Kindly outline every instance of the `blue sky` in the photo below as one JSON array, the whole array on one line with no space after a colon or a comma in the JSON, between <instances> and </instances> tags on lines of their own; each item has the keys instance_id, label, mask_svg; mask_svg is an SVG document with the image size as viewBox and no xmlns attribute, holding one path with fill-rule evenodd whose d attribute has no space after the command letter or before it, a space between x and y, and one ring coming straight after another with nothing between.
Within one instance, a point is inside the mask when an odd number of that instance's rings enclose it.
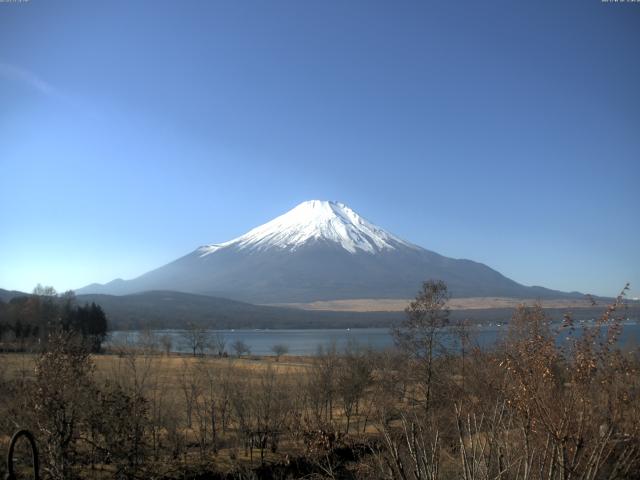
<instances>
[{"instance_id":1,"label":"blue sky","mask_svg":"<svg viewBox=\"0 0 640 480\"><path fill-rule=\"evenodd\" d=\"M633 295L640 295L640 4L602 3L598 0L517 2L235 1L100 2L32 0L26 3L0 3L0 288L31 290L38 281L63 290L119 277L131 278L187 253L203 243L226 241L308 199L342 200L365 217L408 240L445 255L482 261L521 283L613 295L629 280Z\"/></svg>"}]
</instances>

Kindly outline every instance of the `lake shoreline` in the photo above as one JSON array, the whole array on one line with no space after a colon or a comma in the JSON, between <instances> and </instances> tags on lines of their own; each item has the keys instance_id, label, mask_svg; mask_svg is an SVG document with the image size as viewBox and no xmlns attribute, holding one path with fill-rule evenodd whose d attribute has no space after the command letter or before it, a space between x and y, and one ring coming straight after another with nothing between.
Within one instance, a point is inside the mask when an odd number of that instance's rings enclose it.
<instances>
[{"instance_id":1,"label":"lake shoreline","mask_svg":"<svg viewBox=\"0 0 640 480\"><path fill-rule=\"evenodd\" d=\"M218 342L223 341L227 355L232 356L234 352L232 345L239 341L245 343L249 350L248 355L261 356L274 356L273 348L277 345L285 345L288 356L315 356L320 348L324 351L334 349L340 354L349 347L378 350L392 349L394 345L391 328L378 328L306 329L212 329L204 330L205 336L212 341L216 336ZM165 349L174 353L189 353L193 349L186 344L189 330L179 329L144 330L121 330L111 332L104 348L123 346L137 346L148 344L159 350L163 350L161 343L165 344ZM508 330L508 323L497 322L490 325L474 325L467 328L471 338L470 345L485 349L495 345ZM640 340L640 323L630 320L622 322L623 330L619 341L620 345L638 344ZM458 347L459 335L453 327L446 327L439 332L440 340L444 347L455 351ZM575 335L579 335L582 328L592 326L593 322L577 322ZM217 348L202 348L201 353L217 354ZM560 332L559 342L563 340L570 332ZM561 324L553 321L552 328L558 328Z\"/></svg>"}]
</instances>

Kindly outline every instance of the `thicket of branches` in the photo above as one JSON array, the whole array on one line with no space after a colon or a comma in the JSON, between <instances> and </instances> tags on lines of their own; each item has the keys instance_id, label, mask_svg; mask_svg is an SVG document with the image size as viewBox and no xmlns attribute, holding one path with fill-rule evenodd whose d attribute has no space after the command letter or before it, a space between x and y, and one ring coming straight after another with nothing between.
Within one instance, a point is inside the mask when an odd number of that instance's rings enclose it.
<instances>
[{"instance_id":1,"label":"thicket of branches","mask_svg":"<svg viewBox=\"0 0 640 480\"><path fill-rule=\"evenodd\" d=\"M473 342L473 329L463 323L446 327L460 339L455 351L445 349L441 341L448 318L446 285L428 281L407 310L407 322L395 332L398 349L384 352L369 351L352 344L339 353L335 347L321 348L310 362L254 364L250 360L199 355L171 356L147 342L138 347L124 346L108 359L108 367L96 368L97 358L89 354L86 344L70 333L59 332L49 338L47 349L38 355L34 364L11 372L0 370L0 438L18 428L31 428L42 447L42 459L48 478L224 478L217 471L233 472L229 478L313 478L515 480L632 479L640 468L640 355L638 349L620 351L618 340L622 326L623 294L591 325L576 326L569 315L561 325L552 325L539 304L518 307L502 341L491 349L481 349Z\"/></svg>"}]
</instances>

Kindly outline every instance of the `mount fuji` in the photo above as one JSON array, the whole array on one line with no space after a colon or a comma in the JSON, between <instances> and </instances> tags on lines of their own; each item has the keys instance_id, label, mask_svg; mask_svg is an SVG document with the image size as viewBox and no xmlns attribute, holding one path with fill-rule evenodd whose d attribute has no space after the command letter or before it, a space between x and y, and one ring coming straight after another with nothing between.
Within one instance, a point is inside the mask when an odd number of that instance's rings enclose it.
<instances>
[{"instance_id":1,"label":"mount fuji","mask_svg":"<svg viewBox=\"0 0 640 480\"><path fill-rule=\"evenodd\" d=\"M431 279L445 280L453 297L563 298L575 295L538 287L530 287L519 284L487 266L470 260L448 258L406 241L367 221L346 205L338 202L313 200L301 203L290 211L227 242L201 246L185 256L131 280L118 279L106 284L93 284L77 290L79 294L93 293L122 295L154 290L167 290L223 297L255 303L285 303L348 299L412 298L424 280Z\"/></svg>"}]
</instances>

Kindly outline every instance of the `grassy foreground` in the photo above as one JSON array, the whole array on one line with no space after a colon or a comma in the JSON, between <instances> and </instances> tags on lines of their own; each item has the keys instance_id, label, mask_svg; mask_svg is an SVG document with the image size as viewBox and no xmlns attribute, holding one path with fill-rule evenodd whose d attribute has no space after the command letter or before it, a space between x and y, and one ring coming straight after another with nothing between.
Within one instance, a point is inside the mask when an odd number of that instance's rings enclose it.
<instances>
[{"instance_id":1,"label":"grassy foreground","mask_svg":"<svg viewBox=\"0 0 640 480\"><path fill-rule=\"evenodd\" d=\"M125 351L91 355L95 379L98 384L121 384L131 391L137 390L149 396L154 409L169 409L174 413L176 423L183 425L179 432L182 438L178 441L183 447L181 463L204 464L209 468L224 472L265 462L281 462L293 455L300 455L305 453L293 443L285 442L285 449L280 452L265 451L262 461L254 452L241 448L226 446L227 441L221 441L215 452L215 459L205 460L201 454L199 444L203 431L198 431L198 422L203 414L194 404L212 373L229 372L229 378L254 384L258 383L267 376L273 375L276 383L292 388L302 383L305 376L314 366L312 357L284 356L277 360L271 356L238 358L234 357L198 356L179 354L166 354L133 349ZM2 353L0 357L0 375L3 380L34 381L38 355L31 353ZM108 464L97 464L84 474L90 478L112 478L116 470ZM0 451L6 451L12 430L3 428L0 434ZM229 438L237 435L233 428L227 428ZM339 419L340 413L336 408L335 419ZM164 470L163 466L158 466L158 470ZM166 436L166 429L160 436ZM230 392L220 392L224 395Z\"/></svg>"},{"instance_id":2,"label":"grassy foreground","mask_svg":"<svg viewBox=\"0 0 640 480\"><path fill-rule=\"evenodd\" d=\"M413 302L403 329L397 332L398 350L377 352L352 347L340 354L330 350L311 357L227 358L166 354L147 348L127 346L109 354L92 355L70 334L51 335L39 354L0 354L0 449L18 427L33 430L39 443L45 479L93 478L138 479L289 478L447 480L568 480L633 479L640 468L640 351L636 346L621 352L616 345L622 326L613 304L593 327L585 327L569 342L557 345L558 334L575 332L570 317L556 332L540 306L517 308L504 341L488 351L475 347L472 330L463 325L456 326L461 348L448 353L438 341L438 327L447 316L436 285L428 310Z\"/></svg>"}]
</instances>

